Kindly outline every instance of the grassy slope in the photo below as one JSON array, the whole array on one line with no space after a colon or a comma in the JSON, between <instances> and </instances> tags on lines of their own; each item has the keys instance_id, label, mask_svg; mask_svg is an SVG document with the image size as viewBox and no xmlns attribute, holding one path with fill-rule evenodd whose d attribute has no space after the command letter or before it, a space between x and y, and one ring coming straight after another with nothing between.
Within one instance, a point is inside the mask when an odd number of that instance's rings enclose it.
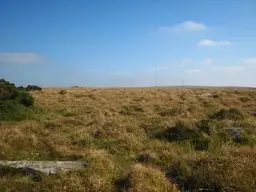
<instances>
[{"instance_id":1,"label":"grassy slope","mask_svg":"<svg viewBox=\"0 0 256 192\"><path fill-rule=\"evenodd\" d=\"M58 94L61 89L45 89L41 92L33 92L36 102L45 111L35 115L33 119L20 122L0 122L0 158L10 160L22 159L33 160L84 160L88 162L88 166L83 170L52 176L43 176L42 181L36 182L27 175L6 173L0 168L0 191L22 189L26 191L125 191L178 191L178 187L190 190L209 189L220 191L252 191L256 186L256 152L255 147L256 119L251 116L256 113L256 90L247 88L168 88L112 88L104 89L82 88L66 88L67 94L62 95ZM204 132L181 139L170 139L170 132L177 128L184 127L191 132L197 129L201 120L209 121L208 128L212 130L211 135ZM247 140L244 144L235 143L225 134L224 127L244 127ZM209 117L223 108L226 109L235 108L242 113L241 118L235 115L228 118L213 118ZM193 137L199 137L199 142L204 141L209 142L209 150L199 151L193 149ZM200 96L205 93L211 93L214 97Z\"/></svg>"}]
</instances>

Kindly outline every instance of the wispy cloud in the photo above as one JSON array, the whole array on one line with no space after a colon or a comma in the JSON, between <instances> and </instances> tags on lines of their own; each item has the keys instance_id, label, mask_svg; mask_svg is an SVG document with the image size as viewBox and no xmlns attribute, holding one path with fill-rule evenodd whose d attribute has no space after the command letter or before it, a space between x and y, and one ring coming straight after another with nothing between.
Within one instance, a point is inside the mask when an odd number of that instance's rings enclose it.
<instances>
[{"instance_id":1,"label":"wispy cloud","mask_svg":"<svg viewBox=\"0 0 256 192\"><path fill-rule=\"evenodd\" d=\"M180 62L185 63L192 63L194 61L191 59L184 59Z\"/></svg>"},{"instance_id":2,"label":"wispy cloud","mask_svg":"<svg viewBox=\"0 0 256 192\"><path fill-rule=\"evenodd\" d=\"M211 65L213 62L213 60L209 58L202 60L197 60L193 59L195 60L189 59L185 59L181 60L182 65L183 64L182 66L189 66L186 64L191 64L195 65L206 66Z\"/></svg>"},{"instance_id":3,"label":"wispy cloud","mask_svg":"<svg viewBox=\"0 0 256 192\"><path fill-rule=\"evenodd\" d=\"M199 64L204 65L210 65L214 62L213 61L212 59L206 59L204 60L199 62Z\"/></svg>"},{"instance_id":4,"label":"wispy cloud","mask_svg":"<svg viewBox=\"0 0 256 192\"><path fill-rule=\"evenodd\" d=\"M189 69L191 70L186 70L186 73L193 74L197 74L202 72L202 69Z\"/></svg>"},{"instance_id":5,"label":"wispy cloud","mask_svg":"<svg viewBox=\"0 0 256 192\"><path fill-rule=\"evenodd\" d=\"M0 65L1 63L6 64L23 64L38 63L44 61L45 61L46 58L38 54L34 53L0 53Z\"/></svg>"},{"instance_id":6,"label":"wispy cloud","mask_svg":"<svg viewBox=\"0 0 256 192\"><path fill-rule=\"evenodd\" d=\"M185 21L185 22L172 26L164 26L159 28L159 31L173 32L177 33L193 31L199 31L207 29L207 28L203 23L199 23L192 21Z\"/></svg>"},{"instance_id":7,"label":"wispy cloud","mask_svg":"<svg viewBox=\"0 0 256 192\"><path fill-rule=\"evenodd\" d=\"M158 71L159 71L167 69L171 67L170 65L163 65L165 66L160 66L155 69Z\"/></svg>"},{"instance_id":8,"label":"wispy cloud","mask_svg":"<svg viewBox=\"0 0 256 192\"><path fill-rule=\"evenodd\" d=\"M245 63L251 63L249 64L253 63L256 63L256 57L254 58L249 58L242 61Z\"/></svg>"},{"instance_id":9,"label":"wispy cloud","mask_svg":"<svg viewBox=\"0 0 256 192\"><path fill-rule=\"evenodd\" d=\"M199 42L198 43L199 46L211 46L209 47L218 46L224 45L228 45L231 43L228 41L214 41L209 39L205 39Z\"/></svg>"},{"instance_id":10,"label":"wispy cloud","mask_svg":"<svg viewBox=\"0 0 256 192\"><path fill-rule=\"evenodd\" d=\"M243 66L228 66L226 67L222 67L221 69L228 72L233 71L241 71L245 69L245 67Z\"/></svg>"}]
</instances>

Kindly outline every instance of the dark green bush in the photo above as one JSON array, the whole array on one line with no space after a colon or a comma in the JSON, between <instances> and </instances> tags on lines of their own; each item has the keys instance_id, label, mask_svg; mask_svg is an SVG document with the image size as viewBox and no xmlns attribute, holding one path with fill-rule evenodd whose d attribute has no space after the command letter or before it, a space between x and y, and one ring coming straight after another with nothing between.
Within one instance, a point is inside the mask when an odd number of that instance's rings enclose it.
<instances>
[{"instance_id":1,"label":"dark green bush","mask_svg":"<svg viewBox=\"0 0 256 192\"><path fill-rule=\"evenodd\" d=\"M171 142L185 140L187 140L199 137L200 136L196 129L190 127L184 123L183 122L179 122L173 127L171 127L167 129L156 134L156 138L165 139Z\"/></svg>"},{"instance_id":2,"label":"dark green bush","mask_svg":"<svg viewBox=\"0 0 256 192\"><path fill-rule=\"evenodd\" d=\"M22 105L16 101L0 101L0 121L5 121L14 120L19 121L25 119L28 115L30 111L30 109Z\"/></svg>"},{"instance_id":3,"label":"dark green bush","mask_svg":"<svg viewBox=\"0 0 256 192\"><path fill-rule=\"evenodd\" d=\"M25 88L27 92L28 91L40 91L43 89L41 87L34 85L29 85Z\"/></svg>"},{"instance_id":4,"label":"dark green bush","mask_svg":"<svg viewBox=\"0 0 256 192\"><path fill-rule=\"evenodd\" d=\"M5 79L0 79L0 101L7 100L11 100L16 99L18 95L18 91L15 86L15 85L9 82L4 80Z\"/></svg>"},{"instance_id":5,"label":"dark green bush","mask_svg":"<svg viewBox=\"0 0 256 192\"><path fill-rule=\"evenodd\" d=\"M5 79L1 79L0 82L0 121L13 120L21 120L27 118L28 115L32 109L29 109L29 107L32 107L34 103L34 99L33 98L29 93L25 92L23 87L21 87L17 88L14 84L4 80Z\"/></svg>"},{"instance_id":6,"label":"dark green bush","mask_svg":"<svg viewBox=\"0 0 256 192\"><path fill-rule=\"evenodd\" d=\"M58 93L61 95L63 95L67 94L67 91L66 90L62 90Z\"/></svg>"},{"instance_id":7,"label":"dark green bush","mask_svg":"<svg viewBox=\"0 0 256 192\"><path fill-rule=\"evenodd\" d=\"M33 97L29 94L25 92L20 92L19 95L19 103L20 103L25 106L28 107L32 106L34 102L34 101Z\"/></svg>"},{"instance_id":8,"label":"dark green bush","mask_svg":"<svg viewBox=\"0 0 256 192\"><path fill-rule=\"evenodd\" d=\"M194 150L198 150L202 151L204 150L208 150L210 146L210 141L206 139L193 139L195 140L191 140L193 141L191 142L194 149Z\"/></svg>"},{"instance_id":9,"label":"dark green bush","mask_svg":"<svg viewBox=\"0 0 256 192\"><path fill-rule=\"evenodd\" d=\"M16 88L20 91L26 91L26 88L22 86L20 86Z\"/></svg>"},{"instance_id":10,"label":"dark green bush","mask_svg":"<svg viewBox=\"0 0 256 192\"><path fill-rule=\"evenodd\" d=\"M220 97L219 95L215 94L211 96L216 99Z\"/></svg>"},{"instance_id":11,"label":"dark green bush","mask_svg":"<svg viewBox=\"0 0 256 192\"><path fill-rule=\"evenodd\" d=\"M232 109L222 109L218 111L211 115L210 116L211 118L219 120L229 119L234 120L241 120L245 118L246 116L246 114L245 114L241 111L240 110L235 108L230 108Z\"/></svg>"},{"instance_id":12,"label":"dark green bush","mask_svg":"<svg viewBox=\"0 0 256 192\"><path fill-rule=\"evenodd\" d=\"M243 191L255 191L255 183L251 181L253 181L255 177L255 168L253 168L244 163L243 164L243 159L232 157L227 158L217 157L205 157L198 159L192 159L185 161L174 161L168 170L166 176L175 182L179 187L183 191Z\"/></svg>"},{"instance_id":13,"label":"dark green bush","mask_svg":"<svg viewBox=\"0 0 256 192\"><path fill-rule=\"evenodd\" d=\"M241 97L238 99L242 102L249 102L250 100L250 98L248 97Z\"/></svg>"},{"instance_id":14,"label":"dark green bush","mask_svg":"<svg viewBox=\"0 0 256 192\"><path fill-rule=\"evenodd\" d=\"M201 132L206 133L208 135L212 135L213 132L215 127L215 122L212 120L205 119L203 120L202 120L198 123L197 124L198 131Z\"/></svg>"}]
</instances>

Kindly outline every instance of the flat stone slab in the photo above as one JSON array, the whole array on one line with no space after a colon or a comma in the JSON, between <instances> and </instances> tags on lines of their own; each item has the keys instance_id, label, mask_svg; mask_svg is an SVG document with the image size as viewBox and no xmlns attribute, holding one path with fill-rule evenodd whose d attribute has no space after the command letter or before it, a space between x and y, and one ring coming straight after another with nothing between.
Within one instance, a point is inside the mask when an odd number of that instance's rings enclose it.
<instances>
[{"instance_id":1,"label":"flat stone slab","mask_svg":"<svg viewBox=\"0 0 256 192\"><path fill-rule=\"evenodd\" d=\"M31 172L36 171L37 171L49 174L54 174L60 172L66 172L71 170L83 168L85 166L85 162L77 161L0 161L0 165L7 166L15 168L20 168L26 170L30 170Z\"/></svg>"}]
</instances>

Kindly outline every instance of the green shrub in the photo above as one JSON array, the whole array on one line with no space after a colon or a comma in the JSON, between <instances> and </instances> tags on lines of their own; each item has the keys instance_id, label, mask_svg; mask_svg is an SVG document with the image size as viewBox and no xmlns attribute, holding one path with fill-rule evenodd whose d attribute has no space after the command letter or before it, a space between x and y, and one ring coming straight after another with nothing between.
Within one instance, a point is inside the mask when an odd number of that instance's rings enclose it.
<instances>
[{"instance_id":1,"label":"green shrub","mask_svg":"<svg viewBox=\"0 0 256 192\"><path fill-rule=\"evenodd\" d=\"M238 99L242 102L249 102L250 100L250 98L248 97L241 97Z\"/></svg>"},{"instance_id":2,"label":"green shrub","mask_svg":"<svg viewBox=\"0 0 256 192\"><path fill-rule=\"evenodd\" d=\"M230 136L226 131L222 130L218 132L217 135L219 137L220 141L226 143L227 142L231 142L232 140Z\"/></svg>"},{"instance_id":3,"label":"green shrub","mask_svg":"<svg viewBox=\"0 0 256 192\"><path fill-rule=\"evenodd\" d=\"M191 140L193 141L191 142L194 149L195 150L203 151L204 150L208 150L210 146L210 141L206 139L193 139L195 140Z\"/></svg>"},{"instance_id":4,"label":"green shrub","mask_svg":"<svg viewBox=\"0 0 256 192\"><path fill-rule=\"evenodd\" d=\"M162 131L156 135L156 138L165 139L171 142L185 140L187 140L199 137L200 136L196 129L190 127L183 122L179 122L173 127L171 127L163 131Z\"/></svg>"},{"instance_id":5,"label":"green shrub","mask_svg":"<svg viewBox=\"0 0 256 192\"><path fill-rule=\"evenodd\" d=\"M60 96L61 95L63 95L67 94L67 91L66 90L63 90L59 91Z\"/></svg>"},{"instance_id":6,"label":"green shrub","mask_svg":"<svg viewBox=\"0 0 256 192\"><path fill-rule=\"evenodd\" d=\"M16 101L0 101L0 121L5 121L14 120L19 121L25 119L28 115L30 111L30 110Z\"/></svg>"},{"instance_id":7,"label":"green shrub","mask_svg":"<svg viewBox=\"0 0 256 192\"><path fill-rule=\"evenodd\" d=\"M205 157L198 159L190 159L186 161L177 161L173 162L170 168L167 172L166 176L176 182L179 186L182 191L254 191L255 187L255 183L251 181L253 181L255 177L255 166L253 162L248 162L249 165L242 161L249 161L246 158L236 157L220 158L222 157Z\"/></svg>"},{"instance_id":8,"label":"green shrub","mask_svg":"<svg viewBox=\"0 0 256 192\"><path fill-rule=\"evenodd\" d=\"M201 132L206 133L208 135L212 135L213 132L215 127L215 122L212 120L205 119L201 121L197 124L198 131Z\"/></svg>"},{"instance_id":9,"label":"green shrub","mask_svg":"<svg viewBox=\"0 0 256 192\"><path fill-rule=\"evenodd\" d=\"M246 116L243 112L235 108L230 108L232 109L222 109L218 111L211 115L210 116L211 118L219 120L229 119L234 120L241 120L245 118Z\"/></svg>"},{"instance_id":10,"label":"green shrub","mask_svg":"<svg viewBox=\"0 0 256 192\"><path fill-rule=\"evenodd\" d=\"M21 87L17 88L14 84L4 80L5 79L1 79L0 82L0 121L15 120L21 120L27 118L28 114L33 110L28 108L34 105L34 101L33 97L29 94L30 93L25 92L23 87Z\"/></svg>"},{"instance_id":11,"label":"green shrub","mask_svg":"<svg viewBox=\"0 0 256 192\"><path fill-rule=\"evenodd\" d=\"M34 85L29 85L25 88L27 92L28 91L40 91L43 89L41 87Z\"/></svg>"},{"instance_id":12,"label":"green shrub","mask_svg":"<svg viewBox=\"0 0 256 192\"><path fill-rule=\"evenodd\" d=\"M19 96L18 100L19 98L19 103L20 103L25 106L28 107L32 106L34 102L34 101L33 97L29 94L25 92L21 92L20 91Z\"/></svg>"},{"instance_id":13,"label":"green shrub","mask_svg":"<svg viewBox=\"0 0 256 192\"><path fill-rule=\"evenodd\" d=\"M26 88L22 86L17 87L17 89L21 91L26 91Z\"/></svg>"},{"instance_id":14,"label":"green shrub","mask_svg":"<svg viewBox=\"0 0 256 192\"><path fill-rule=\"evenodd\" d=\"M216 94L212 95L212 97L216 99L219 98L220 98L220 96Z\"/></svg>"},{"instance_id":15,"label":"green shrub","mask_svg":"<svg viewBox=\"0 0 256 192\"><path fill-rule=\"evenodd\" d=\"M0 101L7 100L12 100L17 98L18 94L18 90L16 88L14 84L4 80L5 79L0 79Z\"/></svg>"}]
</instances>

